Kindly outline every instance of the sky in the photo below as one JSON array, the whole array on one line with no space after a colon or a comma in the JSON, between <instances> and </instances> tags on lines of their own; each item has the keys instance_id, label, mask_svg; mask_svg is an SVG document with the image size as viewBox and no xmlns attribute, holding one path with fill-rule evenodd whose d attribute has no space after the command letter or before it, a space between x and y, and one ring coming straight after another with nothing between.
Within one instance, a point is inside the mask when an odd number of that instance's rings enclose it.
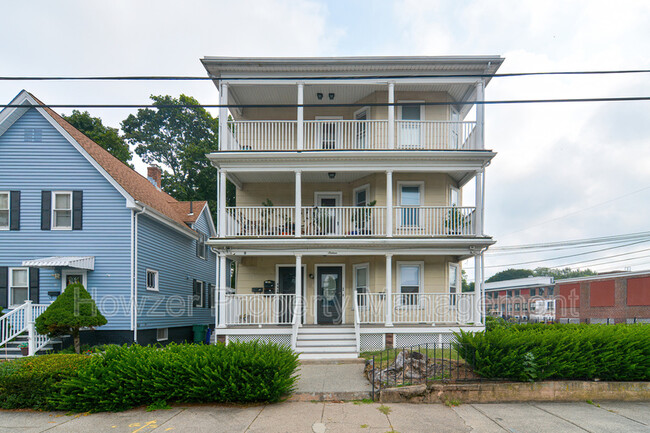
<instances>
[{"instance_id":1,"label":"sky","mask_svg":"<svg viewBox=\"0 0 650 433\"><path fill-rule=\"evenodd\" d=\"M333 1L299 0L292 1L124 0L99 1L79 0L2 1L0 36L5 42L0 53L0 76L87 75L206 75L199 59L207 56L501 55L506 59L499 72L636 69L650 69L650 2L645 0L501 1L417 1L413 0ZM650 231L650 101L632 102L508 105L486 107L486 146L498 153L486 173L486 231L502 246L558 241ZM0 82L0 101L8 102L24 87L49 104L120 103L147 104L151 94L189 94L205 104L218 103L218 94L212 82ZM494 78L485 91L487 100L632 96L650 96L650 74L627 75ZM586 249L512 255L495 252L486 254L486 276L518 263L536 261L518 267L556 266L589 267L598 271L650 269L650 246L642 244L560 260L556 257L590 251ZM101 117L106 125L117 127L132 109L95 109L90 114ZM473 193L471 186L464 190L464 204L471 204ZM608 255L641 251L607 260ZM136 168L143 173L146 166L136 159ZM471 280L473 267L465 266Z\"/></svg>"}]
</instances>

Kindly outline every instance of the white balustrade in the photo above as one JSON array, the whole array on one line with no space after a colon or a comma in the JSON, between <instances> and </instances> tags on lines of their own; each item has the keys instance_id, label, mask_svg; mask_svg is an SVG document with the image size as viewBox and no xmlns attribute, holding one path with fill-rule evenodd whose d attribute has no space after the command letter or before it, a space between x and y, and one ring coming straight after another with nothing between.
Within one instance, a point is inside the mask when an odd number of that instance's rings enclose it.
<instances>
[{"instance_id":1,"label":"white balustrade","mask_svg":"<svg viewBox=\"0 0 650 433\"><path fill-rule=\"evenodd\" d=\"M386 312L385 308L386 293L358 293L356 301L358 305L359 319L359 323L364 324L383 324L386 319Z\"/></svg>"},{"instance_id":2,"label":"white balustrade","mask_svg":"<svg viewBox=\"0 0 650 433\"><path fill-rule=\"evenodd\" d=\"M473 131L477 122L445 121L422 121L398 120L396 123L396 141L398 149L452 150L467 149L474 149L475 147Z\"/></svg>"},{"instance_id":3,"label":"white balustrade","mask_svg":"<svg viewBox=\"0 0 650 433\"><path fill-rule=\"evenodd\" d=\"M305 131L304 136L306 150L351 150L374 149L388 149L387 142L388 120L328 120L313 120L304 122Z\"/></svg>"},{"instance_id":4,"label":"white balustrade","mask_svg":"<svg viewBox=\"0 0 650 433\"><path fill-rule=\"evenodd\" d=\"M475 302L476 298L474 294L470 293L460 293L456 294L444 293L395 293L393 296L393 324L430 324L443 323L464 324L472 321L473 313L476 307Z\"/></svg>"},{"instance_id":5,"label":"white balustrade","mask_svg":"<svg viewBox=\"0 0 650 433\"><path fill-rule=\"evenodd\" d=\"M225 311L226 325L292 325L295 312L294 302L295 298L295 294L227 294L225 297Z\"/></svg>"},{"instance_id":6,"label":"white balustrade","mask_svg":"<svg viewBox=\"0 0 650 433\"><path fill-rule=\"evenodd\" d=\"M476 208L472 207L465 207L447 206L443 207L419 206L396 206L394 209L394 236L470 236L475 234L474 213Z\"/></svg>"},{"instance_id":7,"label":"white balustrade","mask_svg":"<svg viewBox=\"0 0 650 433\"><path fill-rule=\"evenodd\" d=\"M30 331L29 326L33 325L33 321L44 312L48 305L40 304L33 304L29 301L0 317L0 346L4 345L24 332ZM49 342L49 336L38 334L33 328L29 334L30 337L28 342L30 347L30 352L35 353ZM28 322L31 317L32 323Z\"/></svg>"},{"instance_id":8,"label":"white balustrade","mask_svg":"<svg viewBox=\"0 0 650 433\"><path fill-rule=\"evenodd\" d=\"M267 121L250 121L231 121L228 123L229 127L228 142L225 150L261 150L268 151L291 150L296 150L296 130L297 126L295 121L281 121L277 120Z\"/></svg>"},{"instance_id":9,"label":"white balustrade","mask_svg":"<svg viewBox=\"0 0 650 433\"><path fill-rule=\"evenodd\" d=\"M226 207L226 236L247 237L262 237L293 236L295 231L293 221L295 207L289 206L257 206L253 207Z\"/></svg>"},{"instance_id":10,"label":"white balustrade","mask_svg":"<svg viewBox=\"0 0 650 433\"><path fill-rule=\"evenodd\" d=\"M375 206L338 206L334 207L302 207L303 232L304 236L325 237L353 237L384 236L386 232L386 225L385 220L386 208Z\"/></svg>"}]
</instances>

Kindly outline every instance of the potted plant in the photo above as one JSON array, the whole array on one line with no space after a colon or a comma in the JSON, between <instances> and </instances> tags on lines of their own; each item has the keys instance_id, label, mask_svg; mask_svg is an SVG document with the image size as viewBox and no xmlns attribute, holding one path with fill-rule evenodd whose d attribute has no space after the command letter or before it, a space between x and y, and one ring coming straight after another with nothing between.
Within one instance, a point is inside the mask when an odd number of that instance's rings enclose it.
<instances>
[{"instance_id":1,"label":"potted plant","mask_svg":"<svg viewBox=\"0 0 650 433\"><path fill-rule=\"evenodd\" d=\"M28 342L21 342L18 347L20 348L22 357L23 356L28 356L29 354L29 347Z\"/></svg>"},{"instance_id":2,"label":"potted plant","mask_svg":"<svg viewBox=\"0 0 650 433\"><path fill-rule=\"evenodd\" d=\"M365 205L366 209L355 209L352 215L352 220L355 230L350 234L368 235L372 235L372 225L371 221L372 217L372 210L367 208L376 206L376 200L373 200Z\"/></svg>"},{"instance_id":3,"label":"potted plant","mask_svg":"<svg viewBox=\"0 0 650 433\"><path fill-rule=\"evenodd\" d=\"M462 212L458 207L452 206L447 215L445 222L445 227L447 234L460 235L466 232L466 228L471 224L471 215L464 216Z\"/></svg>"}]
</instances>

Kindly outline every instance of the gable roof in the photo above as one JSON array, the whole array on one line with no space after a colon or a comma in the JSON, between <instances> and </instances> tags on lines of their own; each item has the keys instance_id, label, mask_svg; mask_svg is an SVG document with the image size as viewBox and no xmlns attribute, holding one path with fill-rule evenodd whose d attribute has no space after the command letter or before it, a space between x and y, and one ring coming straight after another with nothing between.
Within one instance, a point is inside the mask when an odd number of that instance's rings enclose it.
<instances>
[{"instance_id":1,"label":"gable roof","mask_svg":"<svg viewBox=\"0 0 650 433\"><path fill-rule=\"evenodd\" d=\"M189 202L180 202L155 186L146 178L125 164L74 127L49 107L38 107L39 111L54 122L74 140L106 173L124 191L119 191L128 194L128 198L139 204L146 206L160 214L185 231L191 230L187 223L194 223L183 211L184 204L189 210ZM12 105L22 103L27 108L31 105L46 105L29 92L24 90L12 101ZM10 115L0 116L0 122L4 122ZM0 129L0 136L9 126L2 125L6 127ZM24 113L24 108L23 113L11 119L12 123ZM207 203L205 202L193 202L196 203Z\"/></svg>"}]
</instances>

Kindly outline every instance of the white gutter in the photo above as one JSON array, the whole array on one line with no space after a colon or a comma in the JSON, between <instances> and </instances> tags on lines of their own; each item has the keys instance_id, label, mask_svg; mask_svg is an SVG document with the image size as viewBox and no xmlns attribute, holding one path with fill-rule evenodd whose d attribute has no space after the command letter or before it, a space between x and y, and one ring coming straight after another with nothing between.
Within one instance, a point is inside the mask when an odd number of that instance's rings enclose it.
<instances>
[{"instance_id":1,"label":"white gutter","mask_svg":"<svg viewBox=\"0 0 650 433\"><path fill-rule=\"evenodd\" d=\"M144 207L138 211L133 211L132 230L132 273L131 277L132 295L132 318L133 340L137 344L138 332L138 283L137 279L138 267L138 216L146 211L146 207Z\"/></svg>"}]
</instances>

